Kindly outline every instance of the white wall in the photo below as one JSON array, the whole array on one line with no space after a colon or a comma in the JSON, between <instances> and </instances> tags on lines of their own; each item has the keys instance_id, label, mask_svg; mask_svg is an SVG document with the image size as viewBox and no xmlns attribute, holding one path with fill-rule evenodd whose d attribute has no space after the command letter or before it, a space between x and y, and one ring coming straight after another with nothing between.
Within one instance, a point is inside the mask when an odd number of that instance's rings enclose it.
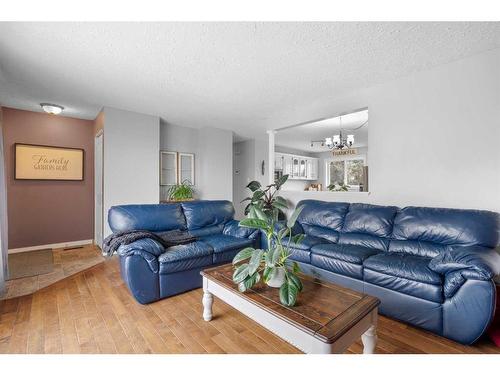
<instances>
[{"instance_id":1,"label":"white wall","mask_svg":"<svg viewBox=\"0 0 500 375\"><path fill-rule=\"evenodd\" d=\"M236 211L235 216L238 220L244 218L244 208L247 203L239 203L245 198L250 195L250 191L245 187L249 182L255 180L260 182L262 186L268 185L268 170L269 166L268 151L268 141L251 139L250 140L234 143L233 148L233 164L234 169L233 182L233 203ZM264 160L265 166L265 170L263 175L261 166Z\"/></svg>"},{"instance_id":2,"label":"white wall","mask_svg":"<svg viewBox=\"0 0 500 375\"><path fill-rule=\"evenodd\" d=\"M194 128L178 126L166 123L160 120L160 150L165 151L170 151L191 153L195 154L195 182L194 186L195 190L195 198L202 195L202 186L200 183L200 158L198 144L198 136L199 130ZM160 186L160 199L167 199L167 193L168 187L164 186Z\"/></svg>"},{"instance_id":3,"label":"white wall","mask_svg":"<svg viewBox=\"0 0 500 375\"><path fill-rule=\"evenodd\" d=\"M369 150L370 166L369 179L370 193L288 192L281 194L295 203L301 199L309 198L313 199L367 202L378 204L408 205L484 209L500 211L500 49L448 64L385 84L354 92L350 95L326 100L309 106L310 118L327 117L358 108L368 107L370 118Z\"/></svg>"},{"instance_id":4,"label":"white wall","mask_svg":"<svg viewBox=\"0 0 500 375\"><path fill-rule=\"evenodd\" d=\"M103 202L106 224L104 230L104 237L111 233L107 220L107 212L111 206L122 204L147 203L159 203L159 117L105 107L104 112L104 183Z\"/></svg>"},{"instance_id":5,"label":"white wall","mask_svg":"<svg viewBox=\"0 0 500 375\"><path fill-rule=\"evenodd\" d=\"M232 156L233 142L233 132L226 130L210 127L198 129L198 146L200 162L200 166L199 183L201 187L201 193L199 198L208 200L217 199L233 200L233 160Z\"/></svg>"}]
</instances>

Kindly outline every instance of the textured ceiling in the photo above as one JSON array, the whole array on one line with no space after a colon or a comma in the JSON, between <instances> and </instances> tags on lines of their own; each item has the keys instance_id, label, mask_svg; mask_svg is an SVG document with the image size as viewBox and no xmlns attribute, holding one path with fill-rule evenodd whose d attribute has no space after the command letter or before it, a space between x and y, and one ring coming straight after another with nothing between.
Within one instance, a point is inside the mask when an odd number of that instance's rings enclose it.
<instances>
[{"instance_id":1,"label":"textured ceiling","mask_svg":"<svg viewBox=\"0 0 500 375\"><path fill-rule=\"evenodd\" d=\"M500 23L186 23L4 23L0 24L0 103L7 106L39 111L38 102L52 102L66 106L65 115L93 119L102 105L158 115L169 123L191 127L214 126L233 130L240 136L261 136L265 129L278 128L292 124L283 122L283 113L297 111L300 107L356 89L374 85L484 51L500 47Z\"/></svg>"}]
</instances>

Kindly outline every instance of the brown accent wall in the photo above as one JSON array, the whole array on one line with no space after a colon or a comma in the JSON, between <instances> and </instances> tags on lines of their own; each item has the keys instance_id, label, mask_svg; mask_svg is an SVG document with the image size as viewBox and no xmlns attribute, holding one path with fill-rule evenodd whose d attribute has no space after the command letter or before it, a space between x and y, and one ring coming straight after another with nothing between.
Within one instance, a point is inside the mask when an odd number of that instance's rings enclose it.
<instances>
[{"instance_id":1,"label":"brown accent wall","mask_svg":"<svg viewBox=\"0 0 500 375\"><path fill-rule=\"evenodd\" d=\"M3 131L7 180L9 248L15 248L91 239L93 238L94 182L94 121L71 118L3 107ZM14 180L14 143L25 143L80 148L85 149L84 181L48 181Z\"/></svg>"}]
</instances>

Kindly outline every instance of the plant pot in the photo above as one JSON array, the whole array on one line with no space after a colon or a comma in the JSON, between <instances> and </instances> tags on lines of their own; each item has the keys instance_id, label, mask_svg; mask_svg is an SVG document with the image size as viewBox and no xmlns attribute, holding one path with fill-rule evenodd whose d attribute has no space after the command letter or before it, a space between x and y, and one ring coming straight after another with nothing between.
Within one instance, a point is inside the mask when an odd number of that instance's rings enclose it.
<instances>
[{"instance_id":1,"label":"plant pot","mask_svg":"<svg viewBox=\"0 0 500 375\"><path fill-rule=\"evenodd\" d=\"M267 285L274 288L280 288L283 284L285 281L285 271L283 267L278 267L272 278L271 278L267 281Z\"/></svg>"}]
</instances>

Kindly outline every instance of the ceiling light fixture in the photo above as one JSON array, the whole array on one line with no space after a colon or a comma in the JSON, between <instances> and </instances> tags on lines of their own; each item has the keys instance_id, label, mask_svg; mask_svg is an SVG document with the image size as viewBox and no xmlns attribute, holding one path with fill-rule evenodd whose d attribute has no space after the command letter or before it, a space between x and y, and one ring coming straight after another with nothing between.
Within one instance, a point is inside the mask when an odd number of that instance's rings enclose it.
<instances>
[{"instance_id":1,"label":"ceiling light fixture","mask_svg":"<svg viewBox=\"0 0 500 375\"><path fill-rule=\"evenodd\" d=\"M319 143L323 146L327 146L330 149L342 149L346 147L351 148L354 143L354 135L350 134L345 139L342 133L342 116L339 116L340 124L340 133L331 137L327 137L323 140L315 141L311 141L311 147L313 147L315 143Z\"/></svg>"},{"instance_id":2,"label":"ceiling light fixture","mask_svg":"<svg viewBox=\"0 0 500 375\"><path fill-rule=\"evenodd\" d=\"M64 109L64 107L59 105L47 103L40 103L41 108L47 113L51 114L56 115L60 114Z\"/></svg>"}]
</instances>

